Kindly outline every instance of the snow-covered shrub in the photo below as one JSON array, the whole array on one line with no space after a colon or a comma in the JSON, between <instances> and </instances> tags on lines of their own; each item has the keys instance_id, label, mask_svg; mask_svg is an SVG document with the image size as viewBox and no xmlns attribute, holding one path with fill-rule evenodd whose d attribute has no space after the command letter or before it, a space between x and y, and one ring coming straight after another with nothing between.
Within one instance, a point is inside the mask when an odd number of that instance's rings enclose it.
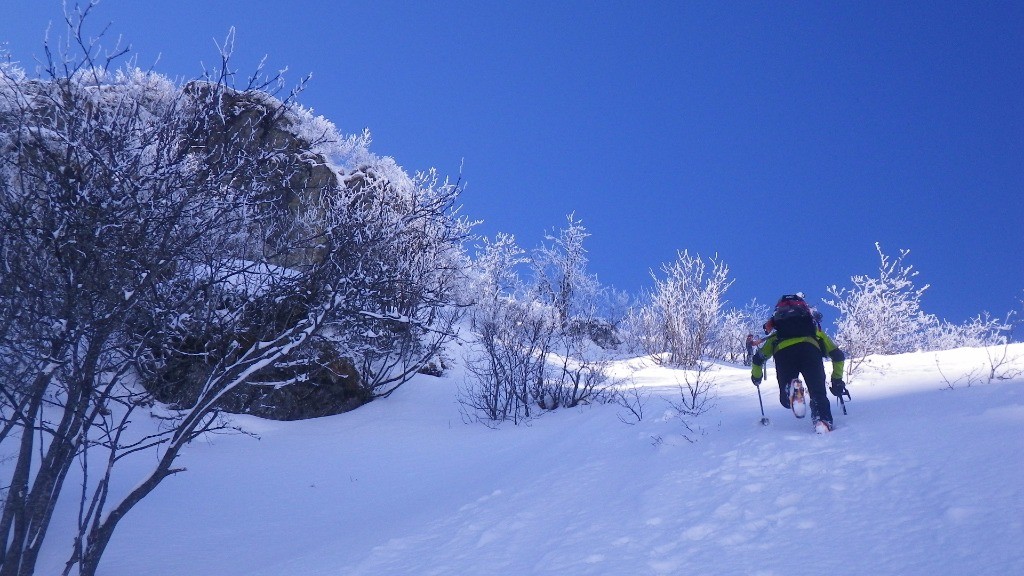
<instances>
[{"instance_id":1,"label":"snow-covered shrub","mask_svg":"<svg viewBox=\"0 0 1024 576\"><path fill-rule=\"evenodd\" d=\"M539 317L517 299L522 287L516 268L529 261L523 249L518 246L513 235L501 233L492 241L484 237L473 262L472 279L475 296L470 315L469 351L464 356L467 378L459 393L458 400L467 419L488 423L509 420L516 422L530 414L533 403L529 398L529 391L543 375L543 367L552 329L545 316Z\"/></svg>"},{"instance_id":2,"label":"snow-covered shrub","mask_svg":"<svg viewBox=\"0 0 1024 576\"><path fill-rule=\"evenodd\" d=\"M597 279L586 271L588 259L584 241L590 234L579 220L571 213L567 218L567 226L555 234L546 234L546 242L532 252L530 261L533 273L533 295L537 300L551 307L556 315L555 319L562 332L568 331L572 322L581 323L594 318L596 302L601 292L601 287Z\"/></svg>"},{"instance_id":3,"label":"snow-covered shrub","mask_svg":"<svg viewBox=\"0 0 1024 576\"><path fill-rule=\"evenodd\" d=\"M545 237L548 242L527 256L510 235L499 234L493 243L486 240L477 256L474 277L478 295L471 314L474 346L484 352L481 357L466 357L469 379L460 394L460 401L470 418L488 421L511 420L518 423L540 411L604 400L612 383L605 370L604 349L618 345L615 324L598 313L602 310L614 311L619 294L602 288L594 277L585 270L587 261L583 241L589 235L580 222L570 215L567 228ZM533 275L531 283L521 281L518 269L527 265Z\"/></svg>"},{"instance_id":4,"label":"snow-covered shrub","mask_svg":"<svg viewBox=\"0 0 1024 576\"><path fill-rule=\"evenodd\" d=\"M346 304L354 316L337 327L345 332L346 347L356 360L364 388L373 397L387 396L439 354L444 345L454 337L454 328L471 297L466 291L468 259L462 246L472 224L458 215L456 201L461 191L457 184L440 180L434 170L408 177L389 157L349 172L343 180L348 208L338 212L347 215L345 226L358 231L365 261L372 264L360 270L360 289L353 293Z\"/></svg>"},{"instance_id":5,"label":"snow-covered shrub","mask_svg":"<svg viewBox=\"0 0 1024 576\"><path fill-rule=\"evenodd\" d=\"M833 297L824 301L838 310L840 315L837 324L836 342L851 358L862 358L871 354L893 354L913 351L923 348L925 330L934 322L934 318L921 310L920 299L929 286L915 287L913 279L919 274L911 266L903 263L910 250L901 250L897 258L892 258L883 253L880 243L875 246L881 261L877 277L858 275L852 277L853 288L829 287L828 292Z\"/></svg>"},{"instance_id":6,"label":"snow-covered shrub","mask_svg":"<svg viewBox=\"0 0 1024 576\"><path fill-rule=\"evenodd\" d=\"M921 310L920 297L930 286L916 287L913 280L919 273L904 262L910 250L901 250L899 256L892 258L884 254L880 246L876 243L880 264L877 278L860 275L852 277L853 288L830 287L828 291L834 297L824 301L841 312L837 324L836 341L852 360L851 371L855 371L859 360L871 354L893 354L917 351L945 350L962 347L986 347L1003 345L1009 342L1012 330L1012 313L1001 320L985 312L961 324L951 323Z\"/></svg>"},{"instance_id":7,"label":"snow-covered shrub","mask_svg":"<svg viewBox=\"0 0 1024 576\"><path fill-rule=\"evenodd\" d=\"M597 278L587 271L588 257L584 242L590 235L581 221L571 214L567 218L567 225L555 234L546 234L547 243L532 252L531 265L534 280L527 297L551 311L556 329L553 334L545 377L539 384L538 398L544 408L572 407L581 403L600 401L611 383L602 360L606 350L619 345L614 322L608 318L614 309L615 290L603 288Z\"/></svg>"},{"instance_id":8,"label":"snow-covered shrub","mask_svg":"<svg viewBox=\"0 0 1024 576\"><path fill-rule=\"evenodd\" d=\"M744 357L745 353L745 343L747 334L751 334L757 337L763 336L763 323L772 315L772 307L760 303L754 298L741 309L730 309L723 314L721 336L711 357L727 361L735 362Z\"/></svg>"},{"instance_id":9,"label":"snow-covered shrub","mask_svg":"<svg viewBox=\"0 0 1024 576\"><path fill-rule=\"evenodd\" d=\"M461 304L461 279L466 263L461 244L471 225L454 208L460 189L430 173L409 177L394 161L363 150L367 137L343 138L329 123L294 105L297 91L279 96L277 78L253 74L248 85L236 87L227 48L211 75L179 85L156 73L111 66L120 51L104 52L81 25L92 3L68 16L70 46L49 55L42 78L30 79L8 63L0 67L0 342L0 444L14 458L0 517L2 574L29 574L71 466L83 465L82 509L68 570L92 575L118 521L166 477L184 470L174 464L179 453L195 437L228 427L218 415L242 397L262 406L271 396L253 391L319 386L332 378L345 386L361 385L367 398L387 395L437 355L440 345L451 337ZM122 482L132 491L112 497L107 491L119 461L144 451L153 465L146 477ZM152 410L163 426L141 433L131 424L142 409Z\"/></svg>"},{"instance_id":10,"label":"snow-covered shrub","mask_svg":"<svg viewBox=\"0 0 1024 576\"><path fill-rule=\"evenodd\" d=\"M936 319L927 326L922 335L923 349L932 351L939 350L947 350L963 347L979 348L1004 345L1009 342L1012 326L1012 313L1001 319L992 317L990 313L985 312L976 316L961 324L956 324L946 321L940 321Z\"/></svg>"},{"instance_id":11,"label":"snow-covered shrub","mask_svg":"<svg viewBox=\"0 0 1024 576\"><path fill-rule=\"evenodd\" d=\"M468 419L488 423L510 420L515 424L533 416L541 410L544 400L543 385L551 340L554 329L550 314L512 298L502 297L479 305L474 312L474 337L471 343L471 351L465 358L467 379L459 394L459 401Z\"/></svg>"},{"instance_id":12,"label":"snow-covered shrub","mask_svg":"<svg viewBox=\"0 0 1024 576\"><path fill-rule=\"evenodd\" d=\"M473 260L473 271L471 278L476 296L475 302L488 304L495 303L504 298L514 297L522 292L523 284L516 268L529 262L526 251L517 244L514 235L506 233L498 233L493 241L484 237Z\"/></svg>"},{"instance_id":13,"label":"snow-covered shrub","mask_svg":"<svg viewBox=\"0 0 1024 576\"><path fill-rule=\"evenodd\" d=\"M92 59L93 46L82 46L84 55L49 62L45 78L28 80L17 74L2 73L0 105L0 247L5 257L0 309L8 313L0 345L5 351L3 421L17 423L4 435L19 460L6 484L20 487L8 493L0 526L5 568L28 574L72 461L93 462L80 496L97 504L84 511L69 568L78 563L83 574L92 574L118 520L165 477L181 470L172 465L180 449L196 436L223 426L217 415L223 397L261 370L284 360L337 311L350 284L347 270L327 259L307 260L303 268L269 278L258 299L224 297L241 273L276 264L276 258L317 245L326 253L333 252L344 232L324 225L313 239L280 216L281 180L261 167L280 164L278 150L255 145L243 130L215 143L205 139L224 126L223 104L253 87L234 89L226 77L207 79L201 98L156 74L130 69L114 72ZM134 411L151 404L162 360L178 354L201 358L211 368L198 376L191 404L167 415L160 433L139 437L131 426ZM160 446L154 469L122 500L106 501L106 488L119 458ZM213 319L226 328L258 316L283 319L219 346L193 340L189 330L197 318ZM279 100L276 106L261 110L259 119L273 125L288 107ZM298 299L303 312L283 320Z\"/></svg>"},{"instance_id":14,"label":"snow-covered shrub","mask_svg":"<svg viewBox=\"0 0 1024 576\"><path fill-rule=\"evenodd\" d=\"M649 303L635 311L630 322L630 328L646 353L657 361L683 367L694 367L703 359L712 356L724 336L722 332L724 295L733 282L728 277L728 266L712 257L707 263L698 255L692 256L682 250L674 263L661 265L666 278L660 279L652 272L655 284Z\"/></svg>"}]
</instances>

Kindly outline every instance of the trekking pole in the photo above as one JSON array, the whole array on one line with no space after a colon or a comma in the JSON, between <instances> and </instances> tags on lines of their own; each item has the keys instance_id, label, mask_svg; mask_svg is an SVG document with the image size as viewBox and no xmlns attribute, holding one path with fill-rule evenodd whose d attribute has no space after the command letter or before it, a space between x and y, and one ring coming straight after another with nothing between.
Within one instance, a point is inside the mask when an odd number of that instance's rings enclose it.
<instances>
[{"instance_id":1,"label":"trekking pole","mask_svg":"<svg viewBox=\"0 0 1024 576\"><path fill-rule=\"evenodd\" d=\"M763 403L759 385L756 386L757 390L762 417L760 423L765 426L769 425L770 421L764 414ZM844 412L845 414L845 407Z\"/></svg>"},{"instance_id":2,"label":"trekking pole","mask_svg":"<svg viewBox=\"0 0 1024 576\"><path fill-rule=\"evenodd\" d=\"M844 385L843 391L838 397L838 399L842 409L842 413L847 416L847 410L845 405L844 396L849 397L852 401L852 398L847 390Z\"/></svg>"}]
</instances>

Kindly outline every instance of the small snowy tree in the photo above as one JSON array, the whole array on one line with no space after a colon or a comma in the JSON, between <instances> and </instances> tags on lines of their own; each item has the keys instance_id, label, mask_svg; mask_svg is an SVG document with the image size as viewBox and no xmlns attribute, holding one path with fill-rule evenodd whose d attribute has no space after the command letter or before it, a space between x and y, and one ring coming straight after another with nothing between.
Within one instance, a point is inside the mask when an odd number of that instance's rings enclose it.
<instances>
[{"instance_id":1,"label":"small snowy tree","mask_svg":"<svg viewBox=\"0 0 1024 576\"><path fill-rule=\"evenodd\" d=\"M359 209L343 211L350 218L347 226L360 228L366 258L374 264L363 275L363 287L347 305L359 311L354 319L347 319L337 326L346 336L342 350L355 358L363 390L368 398L387 397L432 359L439 355L444 345L454 337L455 328L471 298L462 292L467 279L468 258L461 247L473 223L459 216L455 204L461 191L458 184L440 180L434 170L409 178L389 157L361 167L346 178L345 183Z\"/></svg>"},{"instance_id":2,"label":"small snowy tree","mask_svg":"<svg viewBox=\"0 0 1024 576\"><path fill-rule=\"evenodd\" d=\"M485 310L488 305L495 304L506 298L516 297L522 291L522 282L516 268L529 262L529 258L525 256L526 251L517 245L514 235L499 232L493 241L484 237L475 257L473 267L475 271L472 277L476 287L477 303L477 310ZM475 314L472 317L475 323Z\"/></svg>"},{"instance_id":3,"label":"small snowy tree","mask_svg":"<svg viewBox=\"0 0 1024 576\"><path fill-rule=\"evenodd\" d=\"M567 218L567 226L556 234L546 234L547 243L533 251L531 261L534 279L534 291L538 300L551 307L556 315L556 320L562 332L567 332L594 317L595 302L602 289L596 278L587 272L588 257L584 242L590 235L582 223L571 213Z\"/></svg>"},{"instance_id":4,"label":"small snowy tree","mask_svg":"<svg viewBox=\"0 0 1024 576\"><path fill-rule=\"evenodd\" d=\"M459 402L467 418L488 423L510 420L516 423L530 416L535 402L532 393L542 378L553 327L549 315L518 300L522 286L516 268L529 262L524 250L517 245L514 236L501 233L492 241L485 238L476 255L473 274L476 290L476 302L471 312L473 336L464 359L468 376L459 393Z\"/></svg>"},{"instance_id":5,"label":"small snowy tree","mask_svg":"<svg viewBox=\"0 0 1024 576\"><path fill-rule=\"evenodd\" d=\"M532 299L552 313L551 323L556 327L552 337L548 369L544 378L538 381L538 389L534 394L545 409L575 406L582 402L594 401L602 397L610 382L602 357L604 353L600 345L613 345L617 342L613 326L598 314L599 309L609 310L611 306L603 306L608 300L609 292L602 287L595 276L587 271L588 257L584 242L590 235L583 224L571 213L567 218L567 226L555 234L545 235L548 243L533 251L531 261L533 274Z\"/></svg>"},{"instance_id":6,"label":"small snowy tree","mask_svg":"<svg viewBox=\"0 0 1024 576\"><path fill-rule=\"evenodd\" d=\"M611 382L602 359L603 350L594 343L605 345L615 342L614 328L596 314L607 294L620 295L602 289L596 279L586 271L587 258L583 242L589 235L581 223L570 214L566 229L546 236L548 243L532 252L529 259L509 235L499 235L494 243L486 241L476 260L476 276L480 294L472 315L476 346L483 350L482 356L465 359L470 376L459 397L464 409L474 419L520 422L539 411L572 406L605 398ZM527 284L519 280L516 268L522 264L530 264L534 282Z\"/></svg>"},{"instance_id":7,"label":"small snowy tree","mask_svg":"<svg viewBox=\"0 0 1024 576\"><path fill-rule=\"evenodd\" d=\"M1003 319L996 318L986 312L976 316L961 324L936 320L927 326L922 339L927 350L946 350L962 347L974 347L978 348L1004 345L1009 342L1012 329L1012 321L1014 314L1010 313Z\"/></svg>"},{"instance_id":8,"label":"small snowy tree","mask_svg":"<svg viewBox=\"0 0 1024 576\"><path fill-rule=\"evenodd\" d=\"M851 277L853 288L828 287L828 291L833 297L823 301L838 310L836 342L846 352L848 379L854 380L869 355L902 353L921 349L929 326L934 325L935 319L920 309L920 298L929 286L915 287L913 279L918 273L912 266L903 264L910 250L901 250L897 258L891 258L883 252L880 244L876 242L875 247L880 259L878 277L859 275Z\"/></svg>"},{"instance_id":9,"label":"small snowy tree","mask_svg":"<svg viewBox=\"0 0 1024 576\"><path fill-rule=\"evenodd\" d=\"M840 288L834 285L827 290L834 297L824 301L838 310L840 314L837 324L837 343L852 358L862 358L871 354L893 354L913 351L920 348L925 328L932 322L932 318L920 309L920 298L929 286L916 287L913 280L919 273L904 262L910 250L902 250L895 259L884 254L880 245L875 243L880 260L877 278L859 274L851 278L853 288Z\"/></svg>"},{"instance_id":10,"label":"small snowy tree","mask_svg":"<svg viewBox=\"0 0 1024 576\"><path fill-rule=\"evenodd\" d=\"M712 257L707 263L698 255L690 256L687 251L682 251L675 262L661 266L666 278L660 280L652 271L655 287L648 304L637 312L633 325L642 335L641 339L647 352L657 361L688 368L697 367L701 360L710 356L720 341L721 336L723 297L733 281L728 278L728 265Z\"/></svg>"},{"instance_id":11,"label":"small snowy tree","mask_svg":"<svg viewBox=\"0 0 1024 576\"><path fill-rule=\"evenodd\" d=\"M466 358L467 380L459 395L459 401L468 419L489 423L509 420L517 424L536 415L542 408L542 390L549 350L554 327L549 314L531 305L506 297L475 316L476 335L471 345L474 350Z\"/></svg>"},{"instance_id":12,"label":"small snowy tree","mask_svg":"<svg viewBox=\"0 0 1024 576\"><path fill-rule=\"evenodd\" d=\"M745 355L745 342L747 333L757 336L763 333L762 324L771 316L772 308L753 299L741 309L731 309L724 314L723 319L722 333L723 337L714 356L718 358L730 361L735 361Z\"/></svg>"}]
</instances>

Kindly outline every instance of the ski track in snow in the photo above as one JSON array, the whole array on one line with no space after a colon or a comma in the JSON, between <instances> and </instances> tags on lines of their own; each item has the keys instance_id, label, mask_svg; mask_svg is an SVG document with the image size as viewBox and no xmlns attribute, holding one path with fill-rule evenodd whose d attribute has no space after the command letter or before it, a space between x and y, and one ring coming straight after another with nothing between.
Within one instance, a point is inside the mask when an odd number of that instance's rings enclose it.
<instances>
[{"instance_id":1,"label":"ski track in snow","mask_svg":"<svg viewBox=\"0 0 1024 576\"><path fill-rule=\"evenodd\" d=\"M463 425L454 398L459 379L420 379L390 398L343 416L291 423L239 419L262 438L219 437L190 448L183 460L190 472L168 480L123 521L102 564L100 576L215 574L219 576L508 574L661 575L1022 574L1024 564L1024 378L945 390L931 353L881 359L875 372L852 384L848 417L833 405L837 431L823 437L813 434L809 419L798 420L779 405L771 384L762 389L770 425L761 427L756 393L743 366L723 366L717 371L718 393L715 409L692 422L693 433L665 412L677 388L673 371L649 366L634 375L637 384L652 393L643 422L624 425L620 406L597 406L550 413L524 427ZM958 350L943 354L944 372L966 371L977 354ZM47 544L43 574L59 573L67 545ZM1024 345L1013 347L1024 358Z\"/></svg>"}]
</instances>

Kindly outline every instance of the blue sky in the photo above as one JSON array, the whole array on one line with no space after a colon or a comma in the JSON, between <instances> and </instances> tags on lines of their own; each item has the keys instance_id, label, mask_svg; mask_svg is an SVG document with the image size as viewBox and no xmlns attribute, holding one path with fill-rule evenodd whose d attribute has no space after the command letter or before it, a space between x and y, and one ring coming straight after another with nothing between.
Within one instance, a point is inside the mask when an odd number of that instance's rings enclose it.
<instances>
[{"instance_id":1,"label":"blue sky","mask_svg":"<svg viewBox=\"0 0 1024 576\"><path fill-rule=\"evenodd\" d=\"M370 128L377 154L392 156L409 171L434 167L466 182L464 213L482 221L479 233L511 232L529 249L574 212L590 230L590 269L603 282L631 292L653 285L649 273L684 249L727 262L735 282L728 295L731 305L773 301L782 293L800 290L818 302L829 285L850 286L850 276L877 272L876 241L891 255L907 247L920 285L931 284L922 302L925 311L958 323L986 309L998 315L1023 306L1024 280L1024 2L619 2L411 1L103 0L92 14L93 31L111 23L108 40L122 34L141 64L172 77L192 78L217 59L214 41L236 27L236 67L246 73L265 55L271 69L287 67L292 81L312 72L313 81L299 100L350 133ZM48 23L62 18L59 0L40 0L5 6L0 32L14 58L31 70Z\"/></svg>"}]
</instances>

